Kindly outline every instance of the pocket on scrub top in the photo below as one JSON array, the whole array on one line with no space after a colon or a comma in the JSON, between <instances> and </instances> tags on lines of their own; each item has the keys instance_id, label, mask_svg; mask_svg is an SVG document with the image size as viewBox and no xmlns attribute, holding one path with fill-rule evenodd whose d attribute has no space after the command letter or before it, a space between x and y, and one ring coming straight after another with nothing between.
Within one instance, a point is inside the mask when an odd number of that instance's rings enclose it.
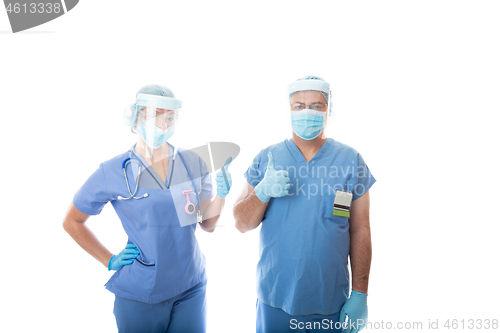
<instances>
[{"instance_id":1,"label":"pocket on scrub top","mask_svg":"<svg viewBox=\"0 0 500 333\"><path fill-rule=\"evenodd\" d=\"M149 296L154 284L156 269L155 262L145 262L141 259L137 260L134 260L132 264L124 266L121 269L119 284L119 288L124 290L139 297L144 297Z\"/></svg>"},{"instance_id":2,"label":"pocket on scrub top","mask_svg":"<svg viewBox=\"0 0 500 333\"><path fill-rule=\"evenodd\" d=\"M349 218L343 216L339 216L335 215L332 214L330 218L329 219L337 226L342 228L344 227L348 227L349 223Z\"/></svg>"},{"instance_id":3,"label":"pocket on scrub top","mask_svg":"<svg viewBox=\"0 0 500 333\"><path fill-rule=\"evenodd\" d=\"M147 266L155 266L154 260L153 262L146 262L143 260L137 257L137 258L134 259L142 265Z\"/></svg>"},{"instance_id":4,"label":"pocket on scrub top","mask_svg":"<svg viewBox=\"0 0 500 333\"><path fill-rule=\"evenodd\" d=\"M333 212L333 206L335 201L336 193L335 195L336 190L334 190L330 185L329 191L327 191L323 197L324 197L322 210L323 210L323 217L332 220L336 223L343 224L348 224L348 222L349 218L344 216L334 215Z\"/></svg>"},{"instance_id":5,"label":"pocket on scrub top","mask_svg":"<svg viewBox=\"0 0 500 333\"><path fill-rule=\"evenodd\" d=\"M155 262L154 261L147 258L147 256L145 256L143 251L139 248L139 254L134 260L138 262L140 264L146 266L155 266Z\"/></svg>"}]
</instances>

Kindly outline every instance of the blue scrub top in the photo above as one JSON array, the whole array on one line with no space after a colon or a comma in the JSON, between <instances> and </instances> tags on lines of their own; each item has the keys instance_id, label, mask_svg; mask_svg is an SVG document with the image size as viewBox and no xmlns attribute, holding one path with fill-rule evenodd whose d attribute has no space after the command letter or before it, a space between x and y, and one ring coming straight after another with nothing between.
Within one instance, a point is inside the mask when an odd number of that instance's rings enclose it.
<instances>
[{"instance_id":1,"label":"blue scrub top","mask_svg":"<svg viewBox=\"0 0 500 333\"><path fill-rule=\"evenodd\" d=\"M360 154L353 148L329 138L325 142L313 158L307 163L302 154L291 138L261 150L245 174L248 183L254 187L263 179L268 163L268 151L273 153L276 170L288 170L290 181L289 195L281 198L271 198L267 207L261 224L259 253L260 257L257 267L257 294L260 302L281 309L291 315L321 314L326 315L338 312L348 298L350 278L348 268L348 257L350 249L349 218L333 215L333 206L336 190L352 191L354 201L362 196L376 182Z\"/></svg>"},{"instance_id":2,"label":"blue scrub top","mask_svg":"<svg viewBox=\"0 0 500 333\"><path fill-rule=\"evenodd\" d=\"M197 204L196 196L188 174L181 158L176 157L172 181L173 186L168 189L168 183L172 169L173 146L170 145L169 167L165 183L156 175L140 155L134 149L135 145L129 151L102 163L77 192L73 199L73 203L78 210L89 215L98 215L107 202L111 203L121 221L129 242L134 243L140 251L139 257L132 264L124 266L117 270L104 287L123 298L149 303L158 303L175 296L206 280L205 265L205 258L200 249L195 235L196 223L181 227L180 219L188 214L178 215L174 202L177 196L186 203L186 197L180 193L184 190L192 190L190 197L192 203ZM179 149L191 173L201 201L211 199L213 195L211 176L204 161L196 154L190 151ZM129 197L121 163L132 155L143 161L136 198L148 192L148 197L141 199L118 200L117 196ZM138 167L132 163L127 166L127 176L131 192L135 189ZM196 219L196 214L192 214L188 217Z\"/></svg>"}]
</instances>

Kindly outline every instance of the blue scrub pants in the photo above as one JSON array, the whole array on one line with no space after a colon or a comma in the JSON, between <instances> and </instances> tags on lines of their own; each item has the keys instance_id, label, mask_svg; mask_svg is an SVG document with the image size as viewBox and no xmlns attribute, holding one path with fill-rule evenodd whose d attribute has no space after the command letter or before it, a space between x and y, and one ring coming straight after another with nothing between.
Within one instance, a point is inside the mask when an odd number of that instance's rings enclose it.
<instances>
[{"instance_id":1,"label":"blue scrub pants","mask_svg":"<svg viewBox=\"0 0 500 333\"><path fill-rule=\"evenodd\" d=\"M256 333L278 333L299 332L306 333L337 332L343 332L343 329L340 328L340 324L334 325L339 322L340 312L334 314L328 315L313 314L309 315L299 315L293 316L288 314L282 310L265 304L261 302L257 299L256 309L257 307Z\"/></svg>"},{"instance_id":2,"label":"blue scrub pants","mask_svg":"<svg viewBox=\"0 0 500 333\"><path fill-rule=\"evenodd\" d=\"M152 304L126 299L115 295L114 311L119 333L135 333L139 332L156 333L206 333L206 280L188 290L174 297L159 303Z\"/></svg>"}]
</instances>

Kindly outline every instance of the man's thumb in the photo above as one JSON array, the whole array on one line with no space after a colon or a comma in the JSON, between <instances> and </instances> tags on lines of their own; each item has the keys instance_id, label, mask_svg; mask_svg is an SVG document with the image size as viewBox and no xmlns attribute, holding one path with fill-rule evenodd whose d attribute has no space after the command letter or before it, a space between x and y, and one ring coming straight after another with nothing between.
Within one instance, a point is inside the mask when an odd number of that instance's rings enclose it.
<instances>
[{"instance_id":1,"label":"man's thumb","mask_svg":"<svg viewBox=\"0 0 500 333\"><path fill-rule=\"evenodd\" d=\"M272 152L269 152L268 155L268 164L267 168L274 169L275 167L274 156L273 158Z\"/></svg>"}]
</instances>

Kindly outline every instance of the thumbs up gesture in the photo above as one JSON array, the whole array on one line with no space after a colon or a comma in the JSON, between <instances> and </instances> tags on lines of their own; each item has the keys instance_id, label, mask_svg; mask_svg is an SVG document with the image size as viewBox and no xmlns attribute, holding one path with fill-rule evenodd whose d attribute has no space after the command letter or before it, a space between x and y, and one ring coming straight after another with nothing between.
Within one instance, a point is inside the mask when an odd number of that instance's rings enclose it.
<instances>
[{"instance_id":1,"label":"thumbs up gesture","mask_svg":"<svg viewBox=\"0 0 500 333\"><path fill-rule=\"evenodd\" d=\"M218 172L216 175L217 189L217 195L221 197L221 198L225 198L229 192L230 189L232 185L232 182L231 175L227 169L232 160L232 157L229 157L222 168Z\"/></svg>"},{"instance_id":2,"label":"thumbs up gesture","mask_svg":"<svg viewBox=\"0 0 500 333\"><path fill-rule=\"evenodd\" d=\"M269 202L271 197L275 198L282 197L288 194L288 190L290 187L288 173L287 171L283 170L276 171L275 168L274 158L271 151L268 154L268 164L267 169L265 175L263 179L255 188L255 192L257 196L261 201L265 203Z\"/></svg>"}]
</instances>

